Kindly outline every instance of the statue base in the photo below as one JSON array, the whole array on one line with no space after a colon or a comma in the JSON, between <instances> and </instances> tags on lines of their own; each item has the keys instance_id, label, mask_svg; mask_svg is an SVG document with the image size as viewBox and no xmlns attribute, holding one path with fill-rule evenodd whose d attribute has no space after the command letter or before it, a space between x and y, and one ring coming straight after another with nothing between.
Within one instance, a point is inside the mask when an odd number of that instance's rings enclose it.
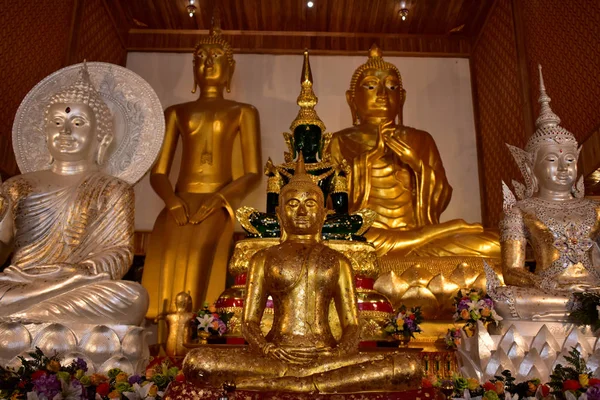
<instances>
[{"instance_id":1,"label":"statue base","mask_svg":"<svg viewBox=\"0 0 600 400\"><path fill-rule=\"evenodd\" d=\"M484 271L484 261L499 271L499 260L473 256L415 257L401 257L394 255L385 255L379 259L380 272L374 285L374 289L388 298L396 310L403 304L407 307L421 306L422 315L426 321L451 319L455 311L453 301L459 290L473 288L486 290L486 275Z\"/></svg>"},{"instance_id":2,"label":"statue base","mask_svg":"<svg viewBox=\"0 0 600 400\"><path fill-rule=\"evenodd\" d=\"M600 341L589 328L581 328L568 323L558 322L545 322L522 320L503 320L497 332L490 333L480 321L473 336L468 338L463 331L463 337L458 350L458 360L460 371L464 377L477 379L481 382L488 380L504 370L510 370L512 375L517 378L517 382L537 378L546 383L554 367L558 364L567 365L565 355L575 347L587 361L586 365L592 372L594 376L600 376Z\"/></svg>"},{"instance_id":3,"label":"statue base","mask_svg":"<svg viewBox=\"0 0 600 400\"><path fill-rule=\"evenodd\" d=\"M351 393L343 394L339 393L333 394L320 394L310 393L306 394L285 392L261 392L241 390L237 390L226 395L222 389L216 389L205 387L199 387L189 383L172 382L168 388L163 398L164 400L215 399L228 399L263 400L364 400L415 400L420 399L441 400L445 398L439 390L431 388L400 392L369 392Z\"/></svg>"},{"instance_id":4,"label":"statue base","mask_svg":"<svg viewBox=\"0 0 600 400\"><path fill-rule=\"evenodd\" d=\"M0 365L17 369L21 366L21 361L18 357L30 358L28 353L35 351L36 347L40 348L48 357L57 354L62 363L67 363L77 358L81 358L87 362L89 371L103 373L112 368L119 368L128 374L143 373L148 362L150 354L146 338L148 332L140 326L124 325L106 325L55 323L36 323L2 322L0 326Z\"/></svg>"}]
</instances>

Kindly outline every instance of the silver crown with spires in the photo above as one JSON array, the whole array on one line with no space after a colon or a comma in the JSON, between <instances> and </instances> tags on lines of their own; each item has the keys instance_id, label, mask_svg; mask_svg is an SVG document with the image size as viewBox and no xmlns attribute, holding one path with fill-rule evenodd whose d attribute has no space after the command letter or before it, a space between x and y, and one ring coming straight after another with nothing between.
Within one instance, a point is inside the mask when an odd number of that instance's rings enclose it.
<instances>
[{"instance_id":1,"label":"silver crown with spires","mask_svg":"<svg viewBox=\"0 0 600 400\"><path fill-rule=\"evenodd\" d=\"M525 148L526 151L533 154L543 145L548 144L571 144L578 146L577 141L573 134L559 125L561 120L552 110L549 104L551 100L547 94L543 79L542 70L542 66L538 64L540 83L540 95L538 101L541 104L540 113L536 121L536 131L529 139Z\"/></svg>"}]
</instances>

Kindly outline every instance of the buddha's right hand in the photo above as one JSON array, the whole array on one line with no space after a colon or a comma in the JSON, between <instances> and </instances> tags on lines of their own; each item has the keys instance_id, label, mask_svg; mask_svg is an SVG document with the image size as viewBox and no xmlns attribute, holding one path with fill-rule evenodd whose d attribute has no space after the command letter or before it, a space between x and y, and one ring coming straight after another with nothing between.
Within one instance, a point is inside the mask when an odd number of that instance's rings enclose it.
<instances>
[{"instance_id":1,"label":"buddha's right hand","mask_svg":"<svg viewBox=\"0 0 600 400\"><path fill-rule=\"evenodd\" d=\"M188 224L189 216L187 204L180 198L176 196L174 196L166 201L166 206L169 211L171 215L175 220L178 225L182 226Z\"/></svg>"},{"instance_id":2,"label":"buddha's right hand","mask_svg":"<svg viewBox=\"0 0 600 400\"><path fill-rule=\"evenodd\" d=\"M367 162L371 162L380 158L384 155L386 146L386 138L394 133L396 129L395 122L393 120L382 123L378 126L378 130L376 144L374 148L368 152L367 157Z\"/></svg>"}]
</instances>

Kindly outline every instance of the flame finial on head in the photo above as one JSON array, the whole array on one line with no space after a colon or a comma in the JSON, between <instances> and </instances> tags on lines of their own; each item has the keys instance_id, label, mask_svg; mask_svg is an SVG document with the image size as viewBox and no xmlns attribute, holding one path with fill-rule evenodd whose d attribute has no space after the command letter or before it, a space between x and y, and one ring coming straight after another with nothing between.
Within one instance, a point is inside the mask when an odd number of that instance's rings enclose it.
<instances>
[{"instance_id":1,"label":"flame finial on head","mask_svg":"<svg viewBox=\"0 0 600 400\"><path fill-rule=\"evenodd\" d=\"M215 2L213 6L210 31L209 35L203 36L200 38L194 50L194 55L201 49L203 45L212 44L222 46L230 66L234 66L235 62L233 58L233 51L229 42L222 37L221 22L219 2Z\"/></svg>"},{"instance_id":2,"label":"flame finial on head","mask_svg":"<svg viewBox=\"0 0 600 400\"><path fill-rule=\"evenodd\" d=\"M561 121L559 117L551 110L550 104L551 98L547 95L542 73L542 69L541 65L538 65L540 84L540 95L538 101L541 105L540 114L536 121L536 128L550 127L559 125Z\"/></svg>"},{"instance_id":3,"label":"flame finial on head","mask_svg":"<svg viewBox=\"0 0 600 400\"><path fill-rule=\"evenodd\" d=\"M304 157L300 150L293 175L287 184L282 187L280 194L280 199L284 198L284 193L290 190L294 190L302 192L312 192L317 193L320 197L320 204L323 205L324 201L323 193L320 187L316 184L311 176L306 171Z\"/></svg>"},{"instance_id":4,"label":"flame finial on head","mask_svg":"<svg viewBox=\"0 0 600 400\"><path fill-rule=\"evenodd\" d=\"M546 92L543 78L541 65L538 64L540 84L540 95L538 101L541 105L540 109L540 113L536 121L536 130L532 136L528 140L525 150L534 155L540 147L545 144L572 144L578 146L577 141L574 135L559 125L561 122L560 118L553 112L550 106L551 99Z\"/></svg>"},{"instance_id":5,"label":"flame finial on head","mask_svg":"<svg viewBox=\"0 0 600 400\"><path fill-rule=\"evenodd\" d=\"M300 82L301 84L301 91L297 99L297 103L300 108L297 116L290 126L292 133L299 125L315 125L319 127L324 134L326 127L314 109L318 101L313 89L313 79L311 70L308 50L304 50L304 58Z\"/></svg>"}]
</instances>

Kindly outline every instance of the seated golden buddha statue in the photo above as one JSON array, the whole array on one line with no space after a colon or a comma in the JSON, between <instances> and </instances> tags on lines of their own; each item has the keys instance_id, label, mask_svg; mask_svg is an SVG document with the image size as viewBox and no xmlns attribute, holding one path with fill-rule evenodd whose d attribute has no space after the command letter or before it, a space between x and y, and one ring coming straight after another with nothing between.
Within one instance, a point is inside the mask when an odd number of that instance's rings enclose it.
<instances>
[{"instance_id":1,"label":"seated golden buddha statue","mask_svg":"<svg viewBox=\"0 0 600 400\"><path fill-rule=\"evenodd\" d=\"M346 96L352 115L354 126L335 133L332 140L331 149L334 160L346 159L351 168L349 183L350 211L367 208L376 212L375 222L366 234L367 239L374 244L380 257L386 254L424 256L469 255L493 257L499 257L498 236L484 231L480 224L468 224L462 220L453 220L442 223L438 220L450 201L452 189L448 182L439 152L433 139L429 133L404 125L402 112L406 95L399 70L393 65L383 60L381 50L375 45L370 49L368 61L355 70Z\"/></svg>"},{"instance_id":2,"label":"seated golden buddha statue","mask_svg":"<svg viewBox=\"0 0 600 400\"><path fill-rule=\"evenodd\" d=\"M130 267L133 257L134 211L134 194L131 186L120 179L99 171L113 138L112 113L91 83L88 71L84 63L79 79L70 86L53 95L45 108L44 132L51 161L50 169L28 172L10 179L2 185L5 204L9 206L2 228L3 255L7 253L6 247L13 251L11 263L0 275L0 320L28 322L50 322L92 324L116 324L137 325L143 321L149 299L144 288L139 283L120 281Z\"/></svg>"},{"instance_id":3,"label":"seated golden buddha statue","mask_svg":"<svg viewBox=\"0 0 600 400\"><path fill-rule=\"evenodd\" d=\"M151 236L144 268L142 283L149 293L150 301L147 317L153 319L173 311L174 299L179 292L189 292L196 308L207 300L213 302L225 288L226 268L233 234L234 220L233 210L248 192L260 182L261 155L259 117L256 107L224 98L223 91L229 92L235 66L231 45L221 36L218 9L215 5L215 14L210 35L202 37L193 53L194 94L199 86L200 94L197 100L168 107L165 111L166 127L165 140L157 162L151 172L150 182L154 190L165 201L165 207L157 218ZM182 160L176 186L171 185L169 177L179 139L182 143ZM242 152L236 156L236 143L240 144Z\"/></svg>"},{"instance_id":4,"label":"seated golden buddha statue","mask_svg":"<svg viewBox=\"0 0 600 400\"><path fill-rule=\"evenodd\" d=\"M277 212L284 233L280 244L259 251L251 258L242 321L242 332L250 347L236 349L201 347L190 351L185 359L183 368L187 379L194 383L219 387L226 382L233 382L238 389L304 392L342 392L376 390L404 390L418 388L422 372L418 362L407 354L393 353L382 354L358 352L359 331L356 295L352 270L348 259L321 242L321 231L326 214L322 191L305 172L301 158L292 178L281 190ZM260 324L268 296L272 297L274 305L273 325L266 337L262 334ZM336 342L329 325L330 302L335 304L342 330L341 338Z\"/></svg>"},{"instance_id":5,"label":"seated golden buddha statue","mask_svg":"<svg viewBox=\"0 0 600 400\"><path fill-rule=\"evenodd\" d=\"M600 203L584 198L583 177L576 185L577 173L577 162L580 149L574 136L560 125L560 119L549 107L550 98L546 94L540 67L540 114L536 122L537 130L528 140L525 151L509 145L510 150L523 174L525 185L513 181L518 200L503 182L504 214L501 225L502 269L506 286L500 286L494 279L494 275L490 272L488 279L488 292L496 302L497 311L506 319L520 319L550 321L566 321L570 293L600 289L600 255L596 241L600 232ZM528 244L532 247L536 268L532 272L525 263L526 248Z\"/></svg>"}]
</instances>

